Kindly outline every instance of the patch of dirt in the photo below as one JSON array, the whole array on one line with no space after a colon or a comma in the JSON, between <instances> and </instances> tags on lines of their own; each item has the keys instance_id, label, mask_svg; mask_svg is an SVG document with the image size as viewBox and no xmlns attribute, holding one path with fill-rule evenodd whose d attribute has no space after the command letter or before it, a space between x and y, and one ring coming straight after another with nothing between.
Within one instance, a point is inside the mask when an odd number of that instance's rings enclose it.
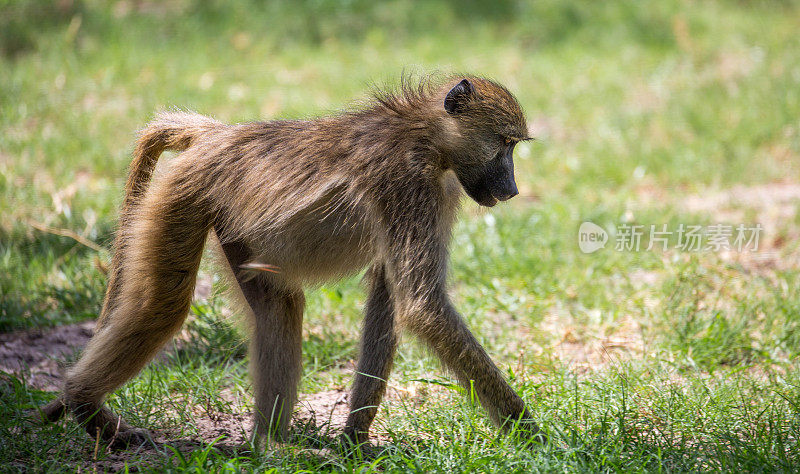
<instances>
[{"instance_id":1,"label":"patch of dirt","mask_svg":"<svg viewBox=\"0 0 800 474\"><path fill-rule=\"evenodd\" d=\"M55 391L59 389L64 368L64 361L70 359L76 351L83 347L92 335L95 321L86 321L81 323L61 326L56 328L40 329L0 334L0 371L24 377L28 385L37 389Z\"/></svg>"},{"instance_id":2,"label":"patch of dirt","mask_svg":"<svg viewBox=\"0 0 800 474\"><path fill-rule=\"evenodd\" d=\"M630 317L622 316L612 322L601 323L603 316L600 310L592 309L585 311L595 324L580 323L567 308L555 308L546 314L538 329L556 337L550 347L543 349L558 359L582 373L601 370L617 363L643 354L645 346L640 325Z\"/></svg>"},{"instance_id":3,"label":"patch of dirt","mask_svg":"<svg viewBox=\"0 0 800 474\"><path fill-rule=\"evenodd\" d=\"M30 387L48 391L56 391L60 389L62 376L66 365L86 344L93 334L96 321L90 320L79 323L64 325L53 328L36 329L6 333L0 333L0 372L11 373L24 378ZM201 275L197 282L194 294L196 301L208 298L212 291L212 281L209 275ZM174 346L170 344L166 351Z\"/></svg>"},{"instance_id":4,"label":"patch of dirt","mask_svg":"<svg viewBox=\"0 0 800 474\"><path fill-rule=\"evenodd\" d=\"M682 201L682 207L688 211L697 213L704 212L712 214L719 219L727 221L736 221L744 218L744 209L751 209L758 212L758 217L763 220L762 225L794 217L797 211L797 201L800 201L800 184L794 183L771 183L766 185L750 186L735 186L726 190L688 196Z\"/></svg>"},{"instance_id":5,"label":"patch of dirt","mask_svg":"<svg viewBox=\"0 0 800 474\"><path fill-rule=\"evenodd\" d=\"M753 186L735 186L727 190L685 197L681 205L688 211L698 213L707 213L713 216L716 222L735 225L742 224L750 227L760 223L762 227L757 251L742 251L728 250L718 253L723 260L735 263L750 271L761 274L766 274L800 266L800 249L796 246L786 245L800 241L800 229L795 223L798 213L798 203L800 203L800 184L788 182Z\"/></svg>"},{"instance_id":6,"label":"patch of dirt","mask_svg":"<svg viewBox=\"0 0 800 474\"><path fill-rule=\"evenodd\" d=\"M246 444L253 429L252 409L239 395L224 389L218 396L230 404L228 411L218 411L210 407L195 404L191 409L193 416L193 423L199 430L199 440L210 443L223 435L227 444L242 445ZM349 393L345 387L337 387L331 390L310 394L299 393L292 424L294 427L303 426L313 426L315 431L327 431L340 432L344 427L349 411ZM159 433L153 440L166 444L170 439L170 433L168 429L166 433ZM176 403L183 403L179 399Z\"/></svg>"},{"instance_id":7,"label":"patch of dirt","mask_svg":"<svg viewBox=\"0 0 800 474\"><path fill-rule=\"evenodd\" d=\"M342 429L349 414L349 393L345 388L341 387L336 389L310 394L300 394L295 416L297 419L307 423L311 423L319 427L327 426L333 429Z\"/></svg>"},{"instance_id":8,"label":"patch of dirt","mask_svg":"<svg viewBox=\"0 0 800 474\"><path fill-rule=\"evenodd\" d=\"M85 444L77 444L74 449L86 452L86 460L81 467L88 469L120 470L126 461L135 460L137 469L147 469L149 459L154 460L172 455L168 445L186 454L214 442L217 448L233 454L247 451L253 427L250 402L239 394L224 389L218 396L229 404L229 409L221 411L209 405L195 404L190 407L198 433L196 437L184 438L177 428L151 432L152 443L136 449L112 451L101 445L97 449L88 437ZM0 334L0 373L10 373L22 378L29 387L55 392L60 389L65 366L82 349L93 334L95 320L50 328ZM349 412L348 392L345 387L336 387L331 390L312 394L300 394L292 425L295 434L326 437L329 432L333 437L342 431ZM398 388L390 386L386 399L410 399L414 403L421 391L413 387ZM383 433L376 429L379 439L386 440ZM36 430L35 424L19 429ZM178 395L171 403L183 403ZM164 351L174 350L172 345Z\"/></svg>"},{"instance_id":9,"label":"patch of dirt","mask_svg":"<svg viewBox=\"0 0 800 474\"><path fill-rule=\"evenodd\" d=\"M800 266L800 227L797 223L800 200L800 183L785 181L752 186L738 185L722 190L713 190L680 198L672 204L678 209L692 213L710 215L712 223L736 226L741 224L748 228L761 224L757 251L722 250L716 253L724 261L737 264L747 271L767 276L779 271ZM644 184L637 188L637 206L650 206L670 201L670 197L664 190L650 184ZM697 224L691 222L684 224Z\"/></svg>"}]
</instances>

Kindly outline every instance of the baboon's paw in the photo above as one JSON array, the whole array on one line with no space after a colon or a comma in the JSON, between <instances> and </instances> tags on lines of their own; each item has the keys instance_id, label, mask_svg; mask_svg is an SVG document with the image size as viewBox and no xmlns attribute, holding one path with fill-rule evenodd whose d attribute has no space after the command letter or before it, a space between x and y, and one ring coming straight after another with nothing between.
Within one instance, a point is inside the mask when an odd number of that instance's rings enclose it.
<instances>
[{"instance_id":1,"label":"baboon's paw","mask_svg":"<svg viewBox=\"0 0 800 474\"><path fill-rule=\"evenodd\" d=\"M369 443L369 437L367 432L360 432L351 428L345 428L345 430L338 438L338 446L341 454L350 458L355 458L370 457L375 448Z\"/></svg>"},{"instance_id":2,"label":"baboon's paw","mask_svg":"<svg viewBox=\"0 0 800 474\"><path fill-rule=\"evenodd\" d=\"M41 408L32 410L32 414L38 416L43 423L55 422L64 416L67 408L60 397L59 397L49 403Z\"/></svg>"},{"instance_id":3,"label":"baboon's paw","mask_svg":"<svg viewBox=\"0 0 800 474\"><path fill-rule=\"evenodd\" d=\"M129 428L115 433L109 441L112 449L119 450L137 448L142 446L148 443L152 443L151 435L149 431L143 429L133 428Z\"/></svg>"},{"instance_id":4,"label":"baboon's paw","mask_svg":"<svg viewBox=\"0 0 800 474\"><path fill-rule=\"evenodd\" d=\"M512 434L520 440L528 444L533 448L540 448L548 443L547 436L542 431L537 423L530 419L521 419L512 429Z\"/></svg>"}]
</instances>

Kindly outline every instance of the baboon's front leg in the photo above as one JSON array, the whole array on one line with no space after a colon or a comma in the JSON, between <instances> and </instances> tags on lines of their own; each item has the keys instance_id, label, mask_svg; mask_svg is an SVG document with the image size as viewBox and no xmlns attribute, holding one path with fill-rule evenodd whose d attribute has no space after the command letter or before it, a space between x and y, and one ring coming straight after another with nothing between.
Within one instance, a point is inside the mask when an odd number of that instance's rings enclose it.
<instances>
[{"instance_id":1,"label":"baboon's front leg","mask_svg":"<svg viewBox=\"0 0 800 474\"><path fill-rule=\"evenodd\" d=\"M519 428L543 442L545 437L539 433L540 429L527 410L523 401L507 382L501 372L469 330L458 313L446 301L439 308L434 307L424 313L411 316L406 322L406 327L429 344L444 363L456 376L465 388L474 392L494 423L506 429L519 420Z\"/></svg>"},{"instance_id":2,"label":"baboon's front leg","mask_svg":"<svg viewBox=\"0 0 800 474\"><path fill-rule=\"evenodd\" d=\"M369 428L375 416L386 389L387 381L392 365L397 342L393 302L388 289L383 266L379 266L371 270L371 287L365 310L365 316L358 365L354 383L351 393L350 410L344 433L350 441L359 444L367 441Z\"/></svg>"},{"instance_id":3,"label":"baboon's front leg","mask_svg":"<svg viewBox=\"0 0 800 474\"><path fill-rule=\"evenodd\" d=\"M255 393L255 435L265 441L272 439L283 440L287 437L289 424L297 396L297 387L302 371L302 319L305 299L302 290L280 287L258 278L246 280L239 277L239 266L250 259L245 247L238 243L222 244L223 250L233 270L245 298L254 316L254 331L250 347L250 361Z\"/></svg>"},{"instance_id":4,"label":"baboon's front leg","mask_svg":"<svg viewBox=\"0 0 800 474\"><path fill-rule=\"evenodd\" d=\"M395 208L391 208L385 218L388 280L391 284L390 290L395 301L399 325L410 330L429 345L465 388L475 393L492 420L506 430L519 419L522 429L538 440L543 440L538 427L529 414L522 399L510 386L449 301L446 289L447 250L445 237L440 230L445 226L440 215L428 211L440 199L436 192L417 189L413 194L398 187Z\"/></svg>"}]
</instances>

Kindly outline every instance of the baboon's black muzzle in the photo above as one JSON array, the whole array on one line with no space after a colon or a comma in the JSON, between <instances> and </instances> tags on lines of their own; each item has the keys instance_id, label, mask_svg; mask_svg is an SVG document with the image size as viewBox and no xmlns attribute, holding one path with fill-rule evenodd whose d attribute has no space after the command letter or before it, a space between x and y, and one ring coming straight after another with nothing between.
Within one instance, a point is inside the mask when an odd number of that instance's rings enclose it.
<instances>
[{"instance_id":1,"label":"baboon's black muzzle","mask_svg":"<svg viewBox=\"0 0 800 474\"><path fill-rule=\"evenodd\" d=\"M513 146L509 146L491 162L488 172L488 179L490 192L494 198L500 201L505 201L517 195L518 191L514 176L513 151Z\"/></svg>"}]
</instances>

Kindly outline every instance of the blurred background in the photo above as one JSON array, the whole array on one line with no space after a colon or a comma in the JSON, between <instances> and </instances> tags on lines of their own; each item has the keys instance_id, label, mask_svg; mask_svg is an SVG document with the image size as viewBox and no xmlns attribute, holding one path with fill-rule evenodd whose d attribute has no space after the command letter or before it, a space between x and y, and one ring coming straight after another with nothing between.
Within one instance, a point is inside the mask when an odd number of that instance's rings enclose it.
<instances>
[{"instance_id":1,"label":"blurred background","mask_svg":"<svg viewBox=\"0 0 800 474\"><path fill-rule=\"evenodd\" d=\"M576 1L361 1L309 0L281 2L4 0L0 5L0 184L2 291L0 330L46 323L51 316L94 314L101 283L85 259L94 257L91 248L74 248L72 239L40 233L29 222L73 230L107 249L136 131L160 109L190 109L228 121L308 117L335 113L365 98L371 86L395 86L403 74L467 72L491 77L508 86L523 103L536 142L519 147L516 158L522 195L514 205L544 209L557 214L555 236L563 237L566 254L575 252L573 233L582 219L615 226L633 201L664 207L666 198L741 185L797 181L800 103L800 16L794 2ZM523 222L515 231L537 240L542 225ZM594 266L596 259L583 259L580 264ZM661 209L657 223L667 222ZM531 247L539 255L548 248Z\"/></svg>"},{"instance_id":2,"label":"blurred background","mask_svg":"<svg viewBox=\"0 0 800 474\"><path fill-rule=\"evenodd\" d=\"M359 106L373 86L395 87L403 75L463 72L491 77L506 85L522 101L535 142L518 145L515 158L521 195L489 211L466 201L453 243L452 297L501 366L544 377L524 390L551 390L552 410L559 411L554 393L566 370L594 373L613 363L633 364L645 380L659 373L693 379L746 366L795 379L800 348L800 291L798 286L800 165L800 3L792 1L674 0L608 1L429 1L304 0L288 1L0 0L0 333L91 320L98 313L105 282L105 267L135 133L160 109L190 109L230 122L323 116ZM304 389L311 392L349 380L364 296L355 278L309 293L307 364ZM758 252L710 251L654 250L614 251L615 228L622 224L669 226L716 223L763 225ZM205 263L193 318L214 321L225 311L212 265ZM413 343L403 347L398 363L407 383L437 366ZM587 256L578 250L578 226L588 220L611 232L607 247ZM202 354L228 347L201 331ZM739 416L725 411L708 415L719 428ZM800 406L775 397L774 402L786 413ZM798 384L781 391L796 401Z\"/></svg>"}]
</instances>

